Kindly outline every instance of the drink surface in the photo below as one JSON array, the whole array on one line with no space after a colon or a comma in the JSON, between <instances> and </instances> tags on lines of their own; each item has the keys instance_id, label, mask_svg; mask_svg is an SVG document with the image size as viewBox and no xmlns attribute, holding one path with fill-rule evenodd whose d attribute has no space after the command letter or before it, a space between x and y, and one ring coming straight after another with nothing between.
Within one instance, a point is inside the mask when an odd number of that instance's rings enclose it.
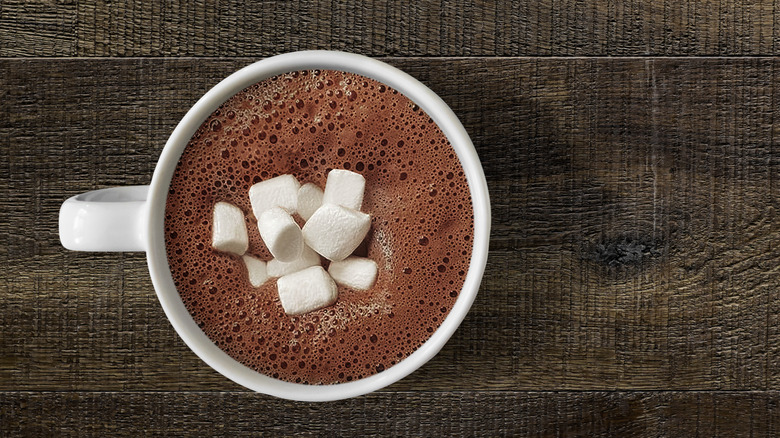
<instances>
[{"instance_id":1,"label":"drink surface","mask_svg":"<svg viewBox=\"0 0 780 438\"><path fill-rule=\"evenodd\" d=\"M461 165L445 136L426 114L404 95L374 80L353 74L326 70L287 73L252 85L227 101L204 122L182 153L170 186L165 213L166 248L173 279L187 309L204 333L227 354L256 371L288 382L327 384L356 380L386 370L412 353L430 337L450 311L461 289L471 256L473 228L472 202ZM252 184L283 174L293 174L301 184L311 182L323 188L330 169L348 169L363 175L367 179L362 210L372 216L370 233L357 252L375 261L379 269L375 287L362 292L339 286L339 297L334 305L299 316L285 315L278 298L275 278L258 288L251 287L241 258L211 249L212 208L217 201L230 202L244 211L250 242L247 253L267 261L272 257L261 241L247 194Z\"/></svg>"}]
</instances>

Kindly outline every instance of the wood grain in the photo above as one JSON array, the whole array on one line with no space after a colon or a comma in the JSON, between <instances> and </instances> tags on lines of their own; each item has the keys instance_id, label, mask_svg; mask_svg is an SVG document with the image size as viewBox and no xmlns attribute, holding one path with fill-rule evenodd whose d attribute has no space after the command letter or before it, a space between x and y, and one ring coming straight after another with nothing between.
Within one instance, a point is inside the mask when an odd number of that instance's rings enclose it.
<instances>
[{"instance_id":1,"label":"wood grain","mask_svg":"<svg viewBox=\"0 0 780 438\"><path fill-rule=\"evenodd\" d=\"M583 2L571 0L509 1L357 1L253 1L243 0L182 2L175 0L147 2L129 0L117 2L7 0L0 4L0 56L240 56L257 57L304 49L337 49L377 56L555 56L715 55L720 56L769 55L776 53L780 39L780 19L777 2L770 0L745 1L739 0L634 1L626 0Z\"/></svg>"},{"instance_id":2,"label":"wood grain","mask_svg":"<svg viewBox=\"0 0 780 438\"><path fill-rule=\"evenodd\" d=\"M386 391L679 389L684 390L780 390L780 303L780 223L778 219L780 157L776 147L778 59L508 59L432 60L388 58L391 63L413 74L439 93L460 117L475 143L489 181L494 216L490 258L480 294L462 326L435 359ZM59 204L70 195L105 186L147 183L164 142L180 117L210 86L249 61L243 59L73 60L0 60L0 261L6 272L0 279L0 391L192 391L240 389L205 366L177 337L156 301L142 254L95 254L66 252L56 237Z\"/></svg>"},{"instance_id":3,"label":"wood grain","mask_svg":"<svg viewBox=\"0 0 780 438\"><path fill-rule=\"evenodd\" d=\"M136 436L139 432L146 436L233 436L259 435L288 436L573 436L605 437L776 436L778 432L780 397L776 392L718 393L706 392L656 392L650 393L618 392L544 392L528 393L506 392L427 393L407 392L373 395L340 402L317 404L289 402L249 393L219 392L181 394L162 392L118 393L44 393L0 393L0 434L34 436Z\"/></svg>"}]
</instances>

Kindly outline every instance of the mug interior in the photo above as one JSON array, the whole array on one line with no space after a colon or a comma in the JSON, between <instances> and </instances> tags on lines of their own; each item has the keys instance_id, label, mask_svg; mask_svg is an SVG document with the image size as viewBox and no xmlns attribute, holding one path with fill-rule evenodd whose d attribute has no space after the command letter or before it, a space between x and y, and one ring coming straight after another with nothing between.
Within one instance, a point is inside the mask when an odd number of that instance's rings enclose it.
<instances>
[{"instance_id":1,"label":"mug interior","mask_svg":"<svg viewBox=\"0 0 780 438\"><path fill-rule=\"evenodd\" d=\"M435 93L407 74L385 63L360 55L330 51L306 51L285 54L265 59L243 68L222 81L204 95L186 114L173 132L163 150L155 170L149 190L147 259L152 280L159 299L167 316L182 339L202 360L229 379L252 390L287 399L305 401L328 401L358 396L392 384L414 371L434 356L452 335L467 313L476 296L486 264L490 227L490 207L486 180L477 154L467 133L453 112ZM265 79L288 72L311 69L338 70L366 76L392 87L410 99L429 115L448 139L459 159L467 180L474 210L474 230L472 256L463 286L455 303L448 315L427 341L405 359L379 373L356 381L326 385L310 385L282 381L258 372L238 362L216 346L200 329L184 305L174 284L168 264L164 236L164 215L168 188L180 157L189 140L207 117L228 99L245 88Z\"/></svg>"}]
</instances>

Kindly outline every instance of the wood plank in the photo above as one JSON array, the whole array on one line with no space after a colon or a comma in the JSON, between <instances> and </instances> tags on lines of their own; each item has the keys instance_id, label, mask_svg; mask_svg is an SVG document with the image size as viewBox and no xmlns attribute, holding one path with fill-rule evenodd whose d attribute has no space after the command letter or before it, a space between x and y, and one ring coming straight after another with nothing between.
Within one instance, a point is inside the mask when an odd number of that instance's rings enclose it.
<instances>
[{"instance_id":1,"label":"wood plank","mask_svg":"<svg viewBox=\"0 0 780 438\"><path fill-rule=\"evenodd\" d=\"M776 147L778 59L389 59L430 85L461 117L483 160L493 201L494 226L486 278L471 313L441 353L424 367L387 391L423 390L780 389L780 300L780 223L778 219L780 155ZM233 390L239 388L209 369L177 338L155 299L142 254L72 254L60 248L56 232L58 206L69 195L104 186L147 183L164 141L184 112L207 88L248 61L244 59L118 60L0 60L0 233L0 262L8 273L0 279L0 390Z\"/></svg>"},{"instance_id":2,"label":"wood plank","mask_svg":"<svg viewBox=\"0 0 780 438\"><path fill-rule=\"evenodd\" d=\"M76 2L31 2L23 0L9 0L0 3L0 56L4 57L27 56L73 56L77 51L77 23L78 14Z\"/></svg>"},{"instance_id":3,"label":"wood plank","mask_svg":"<svg viewBox=\"0 0 780 438\"><path fill-rule=\"evenodd\" d=\"M44 2L35 4L14 0L0 4L0 56L235 56L262 57L289 51L311 49L331 49L351 51L374 56L523 56L748 55L769 55L777 52L780 28L776 1L702 0L643 2L624 0L592 2L542 0L538 1L473 2L462 0L443 2L430 0L393 2L385 1L262 1L231 0L216 4L204 0L155 2Z\"/></svg>"},{"instance_id":4,"label":"wood plank","mask_svg":"<svg viewBox=\"0 0 780 438\"><path fill-rule=\"evenodd\" d=\"M302 436L579 436L608 437L622 436L643 437L672 436L777 436L778 431L780 396L775 392L722 393L718 392L598 392L594 393L564 392L519 393L515 392L411 392L376 394L350 400L321 404L291 402L243 392L195 393L146 392L139 393L89 392L61 393L0 392L0 434L11 436L134 436L141 432L148 436L243 436L247 435Z\"/></svg>"}]
</instances>

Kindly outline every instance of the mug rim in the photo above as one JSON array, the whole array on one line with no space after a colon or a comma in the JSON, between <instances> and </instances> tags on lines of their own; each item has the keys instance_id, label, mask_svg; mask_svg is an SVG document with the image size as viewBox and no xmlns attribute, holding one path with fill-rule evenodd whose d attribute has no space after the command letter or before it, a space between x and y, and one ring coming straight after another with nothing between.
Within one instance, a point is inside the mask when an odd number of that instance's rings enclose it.
<instances>
[{"instance_id":1,"label":"mug rim","mask_svg":"<svg viewBox=\"0 0 780 438\"><path fill-rule=\"evenodd\" d=\"M386 63L361 55L336 51L301 51L278 55L252 63L223 79L200 98L181 119L166 143L157 162L149 189L148 202L147 262L155 291L167 317L180 337L194 353L215 370L232 381L255 391L282 398L300 401L331 401L363 395L394 383L416 370L436 355L454 333L468 312L477 294L487 261L490 227L490 202L485 175L473 144L458 118L441 98L412 76ZM226 100L247 87L267 78L292 71L313 69L345 71L372 78L399 91L418 105L429 115L449 140L459 159L468 183L474 215L474 232L471 258L465 280L457 299L446 318L424 343L403 360L379 373L351 382L322 385L303 384L283 381L261 373L241 364L215 345L197 325L183 303L173 281L168 263L164 235L164 214L168 189L182 152L198 128Z\"/></svg>"}]
</instances>

